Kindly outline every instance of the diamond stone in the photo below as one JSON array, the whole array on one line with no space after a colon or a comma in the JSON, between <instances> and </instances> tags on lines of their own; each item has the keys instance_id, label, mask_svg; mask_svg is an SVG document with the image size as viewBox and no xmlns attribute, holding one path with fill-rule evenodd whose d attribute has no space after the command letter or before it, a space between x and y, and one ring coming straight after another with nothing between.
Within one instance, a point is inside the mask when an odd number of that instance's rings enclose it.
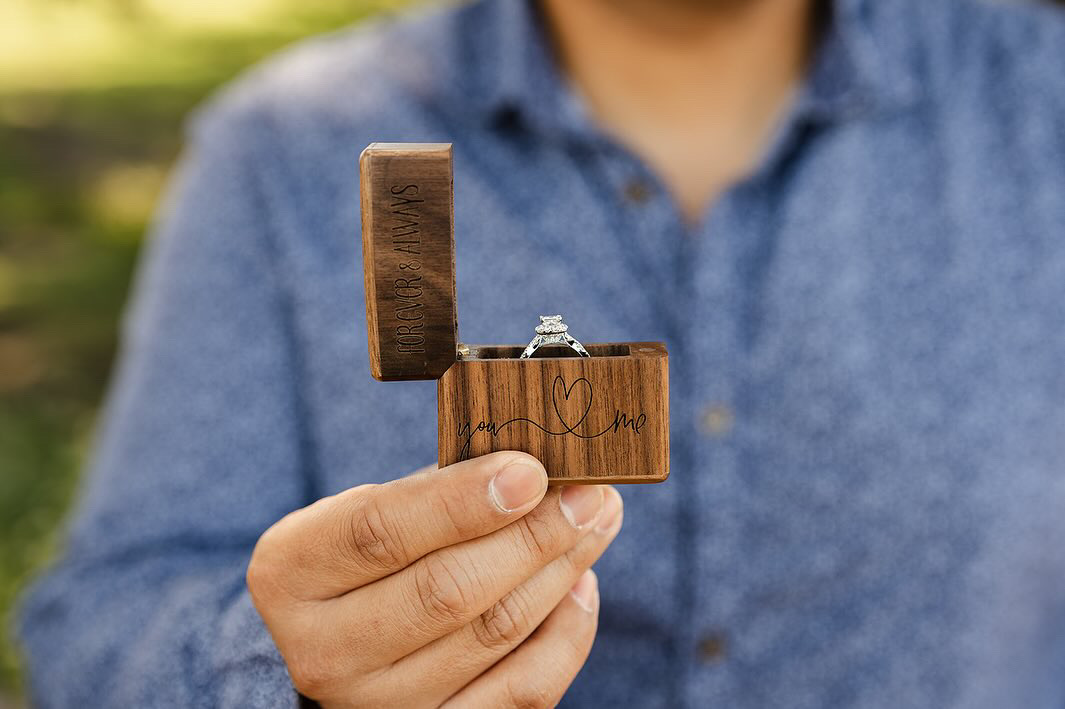
<instances>
[{"instance_id":1,"label":"diamond stone","mask_svg":"<svg viewBox=\"0 0 1065 709\"><path fill-rule=\"evenodd\" d=\"M553 334L560 334L568 331L568 326L562 320L562 315L539 315L540 323L535 329L535 332L542 335Z\"/></svg>"}]
</instances>

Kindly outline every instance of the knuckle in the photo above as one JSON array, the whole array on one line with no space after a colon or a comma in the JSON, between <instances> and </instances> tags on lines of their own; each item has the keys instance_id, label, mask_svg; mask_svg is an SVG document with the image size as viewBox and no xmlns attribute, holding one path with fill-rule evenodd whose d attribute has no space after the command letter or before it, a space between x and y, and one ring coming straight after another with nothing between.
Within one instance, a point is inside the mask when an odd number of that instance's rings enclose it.
<instances>
[{"instance_id":1,"label":"knuckle","mask_svg":"<svg viewBox=\"0 0 1065 709\"><path fill-rule=\"evenodd\" d=\"M595 640L598 628L598 618L594 614L592 617L579 623L579 627L574 628L564 636L563 647L559 648L559 658L565 662L570 663L577 667L583 666L589 655Z\"/></svg>"},{"instance_id":2,"label":"knuckle","mask_svg":"<svg viewBox=\"0 0 1065 709\"><path fill-rule=\"evenodd\" d=\"M516 523L526 546L537 558L543 560L556 558L563 545L564 536L559 527L553 520L539 516L527 515Z\"/></svg>"},{"instance_id":3,"label":"knuckle","mask_svg":"<svg viewBox=\"0 0 1065 709\"><path fill-rule=\"evenodd\" d=\"M295 689L308 698L317 699L325 696L329 683L329 678L313 663L294 661L290 660L287 664L289 675Z\"/></svg>"},{"instance_id":4,"label":"knuckle","mask_svg":"<svg viewBox=\"0 0 1065 709\"><path fill-rule=\"evenodd\" d=\"M483 646L492 650L509 647L521 641L531 629L531 622L527 592L519 588L504 597L481 615L477 622L472 627L478 642Z\"/></svg>"},{"instance_id":5,"label":"knuckle","mask_svg":"<svg viewBox=\"0 0 1065 709\"><path fill-rule=\"evenodd\" d=\"M366 495L356 505L352 511L346 537L349 550L371 571L378 572L391 571L406 565L406 557L401 539L392 527L376 496Z\"/></svg>"},{"instance_id":6,"label":"knuckle","mask_svg":"<svg viewBox=\"0 0 1065 709\"><path fill-rule=\"evenodd\" d=\"M509 709L550 709L556 705L552 693L548 691L546 687L538 683L531 683L528 678L521 680L511 680L507 682L504 692L503 706Z\"/></svg>"},{"instance_id":7,"label":"knuckle","mask_svg":"<svg viewBox=\"0 0 1065 709\"><path fill-rule=\"evenodd\" d=\"M564 565L565 571L573 575L575 580L579 573L589 568L605 549L602 539L597 535L589 535L581 540L572 548L559 557L559 561Z\"/></svg>"},{"instance_id":8,"label":"knuckle","mask_svg":"<svg viewBox=\"0 0 1065 709\"><path fill-rule=\"evenodd\" d=\"M597 624L594 619L591 623L585 623L582 629L568 636L566 641L568 645L570 656L578 663L583 664L589 653L593 644L595 637L597 628Z\"/></svg>"},{"instance_id":9,"label":"knuckle","mask_svg":"<svg viewBox=\"0 0 1065 709\"><path fill-rule=\"evenodd\" d=\"M245 579L246 585L250 593L253 598L261 597L263 590L268 584L273 572L263 561L262 554L257 546L253 552L246 571Z\"/></svg>"},{"instance_id":10,"label":"knuckle","mask_svg":"<svg viewBox=\"0 0 1065 709\"><path fill-rule=\"evenodd\" d=\"M352 660L350 652L332 638L323 638L317 627L305 626L299 636L278 645L293 685L301 694L313 699L322 700L363 689L365 677L365 670Z\"/></svg>"},{"instance_id":11,"label":"knuckle","mask_svg":"<svg viewBox=\"0 0 1065 709\"><path fill-rule=\"evenodd\" d=\"M313 679L289 666L289 675L293 686L298 693L310 699L319 699L324 696L320 691L321 685Z\"/></svg>"},{"instance_id":12,"label":"knuckle","mask_svg":"<svg viewBox=\"0 0 1065 709\"><path fill-rule=\"evenodd\" d=\"M251 555L246 572L245 579L248 590L254 601L259 602L267 601L277 596L287 568L277 530L276 524L260 537Z\"/></svg>"},{"instance_id":13,"label":"knuckle","mask_svg":"<svg viewBox=\"0 0 1065 709\"><path fill-rule=\"evenodd\" d=\"M439 496L440 520L445 534L451 538L463 540L479 530L473 529L469 519L468 507L463 500L456 500L447 490Z\"/></svg>"},{"instance_id":14,"label":"knuckle","mask_svg":"<svg viewBox=\"0 0 1065 709\"><path fill-rule=\"evenodd\" d=\"M418 567L414 580L417 595L423 611L435 622L448 622L460 619L469 612L471 592L469 588L469 575L462 572L461 567L450 554L439 552L424 559Z\"/></svg>"}]
</instances>

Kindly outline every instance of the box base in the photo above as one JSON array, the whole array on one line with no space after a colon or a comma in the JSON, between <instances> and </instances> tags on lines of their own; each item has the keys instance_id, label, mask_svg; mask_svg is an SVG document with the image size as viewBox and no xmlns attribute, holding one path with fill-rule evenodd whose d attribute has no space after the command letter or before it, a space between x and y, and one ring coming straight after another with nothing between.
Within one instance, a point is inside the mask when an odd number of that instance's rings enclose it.
<instances>
[{"instance_id":1,"label":"box base","mask_svg":"<svg viewBox=\"0 0 1065 709\"><path fill-rule=\"evenodd\" d=\"M519 450L537 457L546 467L551 484L663 482L669 475L668 353L663 343L655 342L585 344L592 357L580 357L566 347L544 347L532 359L519 359L523 345L471 345L438 381L438 409L439 461L441 466L500 450Z\"/></svg>"}]
</instances>

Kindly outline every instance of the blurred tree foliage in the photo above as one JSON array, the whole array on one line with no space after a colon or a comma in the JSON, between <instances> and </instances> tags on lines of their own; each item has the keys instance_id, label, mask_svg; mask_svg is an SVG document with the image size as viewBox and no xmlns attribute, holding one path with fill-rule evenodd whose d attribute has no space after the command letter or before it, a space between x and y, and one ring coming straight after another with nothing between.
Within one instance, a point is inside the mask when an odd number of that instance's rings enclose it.
<instances>
[{"instance_id":1,"label":"blurred tree foliage","mask_svg":"<svg viewBox=\"0 0 1065 709\"><path fill-rule=\"evenodd\" d=\"M5 0L0 5L0 619L10 624L16 593L56 550L58 526L70 503L115 352L118 323L142 235L169 168L180 149L182 117L216 87L265 54L300 37L350 24L371 14L396 10L409 0L142 0ZM0 705L21 691L16 649L0 632Z\"/></svg>"}]
</instances>

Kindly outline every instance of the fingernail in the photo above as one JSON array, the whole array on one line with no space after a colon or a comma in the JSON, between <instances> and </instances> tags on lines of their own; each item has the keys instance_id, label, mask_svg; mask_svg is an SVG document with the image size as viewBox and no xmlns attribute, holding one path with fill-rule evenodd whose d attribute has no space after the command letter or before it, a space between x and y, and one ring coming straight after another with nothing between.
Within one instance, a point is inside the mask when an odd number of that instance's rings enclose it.
<instances>
[{"instance_id":1,"label":"fingernail","mask_svg":"<svg viewBox=\"0 0 1065 709\"><path fill-rule=\"evenodd\" d=\"M490 484L490 493L496 505L504 512L511 512L524 506L539 498L546 484L544 473L540 469L526 461L520 461L511 463L498 472L493 478Z\"/></svg>"},{"instance_id":2,"label":"fingernail","mask_svg":"<svg viewBox=\"0 0 1065 709\"><path fill-rule=\"evenodd\" d=\"M616 527L620 525L620 520L622 508L621 495L614 490L609 490L604 493L603 511L595 531L601 534L606 534L614 532Z\"/></svg>"},{"instance_id":3,"label":"fingernail","mask_svg":"<svg viewBox=\"0 0 1065 709\"><path fill-rule=\"evenodd\" d=\"M571 590L570 593L579 606L588 613L593 613L595 604L595 597L597 594L597 580L596 576L592 570L588 569L581 576Z\"/></svg>"},{"instance_id":4,"label":"fingernail","mask_svg":"<svg viewBox=\"0 0 1065 709\"><path fill-rule=\"evenodd\" d=\"M582 528L596 519L603 507L603 492L601 487L597 485L590 486L570 486L565 488L561 494L560 499L561 508L568 521L577 528Z\"/></svg>"}]
</instances>

